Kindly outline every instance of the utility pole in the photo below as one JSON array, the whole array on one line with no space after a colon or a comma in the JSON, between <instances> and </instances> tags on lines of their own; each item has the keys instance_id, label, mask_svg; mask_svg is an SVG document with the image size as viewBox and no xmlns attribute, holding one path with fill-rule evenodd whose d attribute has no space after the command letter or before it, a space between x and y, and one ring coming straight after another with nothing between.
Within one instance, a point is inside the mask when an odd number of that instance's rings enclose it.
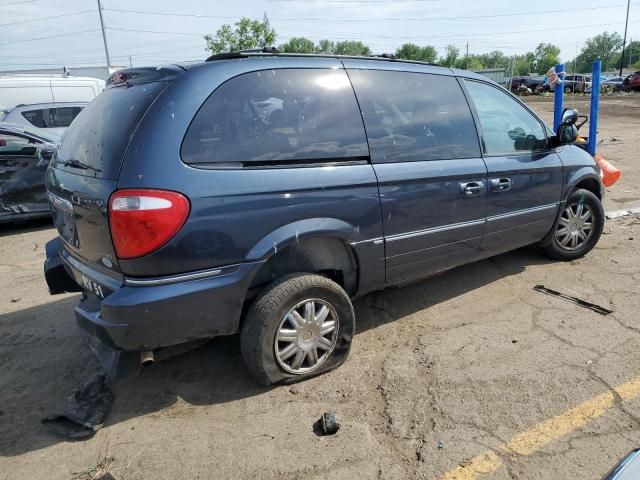
<instances>
[{"instance_id":1,"label":"utility pole","mask_svg":"<svg viewBox=\"0 0 640 480\"><path fill-rule=\"evenodd\" d=\"M109 53L106 36L104 23L103 19L102 10L101 0L97 0L98 6L99 17L100 21L103 40L106 58L107 64L108 69L111 69L111 65Z\"/></svg>"},{"instance_id":2,"label":"utility pole","mask_svg":"<svg viewBox=\"0 0 640 480\"><path fill-rule=\"evenodd\" d=\"M628 0L626 13L626 17L624 34L621 58L620 63L619 76L622 76L622 72L624 60L626 43L628 24L629 14L630 4L630 0Z\"/></svg>"},{"instance_id":3,"label":"utility pole","mask_svg":"<svg viewBox=\"0 0 640 480\"><path fill-rule=\"evenodd\" d=\"M130 68L132 68L132 57L130 54L129 59Z\"/></svg>"},{"instance_id":4,"label":"utility pole","mask_svg":"<svg viewBox=\"0 0 640 480\"><path fill-rule=\"evenodd\" d=\"M470 69L469 68L469 44L467 41L466 46L466 70Z\"/></svg>"}]
</instances>

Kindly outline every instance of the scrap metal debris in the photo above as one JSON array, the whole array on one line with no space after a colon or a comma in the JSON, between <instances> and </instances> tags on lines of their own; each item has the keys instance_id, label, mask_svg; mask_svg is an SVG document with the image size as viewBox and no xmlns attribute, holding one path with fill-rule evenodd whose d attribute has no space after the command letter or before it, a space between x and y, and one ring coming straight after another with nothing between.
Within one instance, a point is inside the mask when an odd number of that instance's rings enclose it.
<instances>
[{"instance_id":1,"label":"scrap metal debris","mask_svg":"<svg viewBox=\"0 0 640 480\"><path fill-rule=\"evenodd\" d=\"M339 430L340 426L335 412L326 412L322 414L319 420L314 423L313 428L314 432L319 436L332 435L336 433Z\"/></svg>"},{"instance_id":2,"label":"scrap metal debris","mask_svg":"<svg viewBox=\"0 0 640 480\"><path fill-rule=\"evenodd\" d=\"M41 421L44 426L54 433L72 439L86 438L91 436L102 427L114 401L114 394L105 384L105 374L99 374L88 381L79 389L73 393L68 404L61 412L45 418Z\"/></svg>"},{"instance_id":3,"label":"scrap metal debris","mask_svg":"<svg viewBox=\"0 0 640 480\"><path fill-rule=\"evenodd\" d=\"M542 293L561 298L569 301L581 307L589 309L598 313L602 315L608 315L614 312L599 305L571 296L562 293L545 287L544 285L536 285L533 289Z\"/></svg>"}]
</instances>

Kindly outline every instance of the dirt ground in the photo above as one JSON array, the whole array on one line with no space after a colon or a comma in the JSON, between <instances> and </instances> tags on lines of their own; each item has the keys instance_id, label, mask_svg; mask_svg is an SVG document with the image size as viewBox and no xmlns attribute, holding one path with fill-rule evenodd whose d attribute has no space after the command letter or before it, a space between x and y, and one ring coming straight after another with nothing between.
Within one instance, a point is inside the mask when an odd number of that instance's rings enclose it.
<instances>
[{"instance_id":1,"label":"dirt ground","mask_svg":"<svg viewBox=\"0 0 640 480\"><path fill-rule=\"evenodd\" d=\"M238 337L218 338L201 348L152 367L112 386L117 398L104 428L88 441L68 442L47 433L39 420L61 406L74 389L99 369L74 322L72 311L78 295L49 296L42 276L43 246L55 233L48 222L0 228L0 479L91 479L103 467L119 479L200 478L255 478L510 479L600 479L627 451L640 446L640 217L630 216L608 221L598 247L584 259L568 263L551 262L528 248L456 269L414 285L371 294L355 302L359 329L348 361L336 371L291 387L261 388L252 381L241 362ZM639 147L640 97L602 99L600 152L623 170L623 179L609 191L605 206L610 210L640 205ZM615 311L605 316L563 300L532 290L538 283ZM326 410L336 411L343 428L334 436L317 437L311 425ZM552 99L529 99L534 108L550 119ZM573 101L583 111L586 102Z\"/></svg>"}]
</instances>

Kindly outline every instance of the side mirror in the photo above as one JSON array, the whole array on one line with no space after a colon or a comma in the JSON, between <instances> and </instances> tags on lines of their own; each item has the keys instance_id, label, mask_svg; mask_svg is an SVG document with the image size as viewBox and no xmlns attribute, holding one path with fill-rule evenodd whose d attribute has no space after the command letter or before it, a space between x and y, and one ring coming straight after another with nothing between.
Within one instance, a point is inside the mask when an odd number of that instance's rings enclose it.
<instances>
[{"instance_id":1,"label":"side mirror","mask_svg":"<svg viewBox=\"0 0 640 480\"><path fill-rule=\"evenodd\" d=\"M566 125L573 125L577 122L579 115L579 114L578 110L574 109L566 109L562 112L561 119L561 124Z\"/></svg>"},{"instance_id":2,"label":"side mirror","mask_svg":"<svg viewBox=\"0 0 640 480\"><path fill-rule=\"evenodd\" d=\"M40 154L43 159L48 161L51 159L54 154L56 150L55 146L48 145L44 145L40 147Z\"/></svg>"},{"instance_id":3,"label":"side mirror","mask_svg":"<svg viewBox=\"0 0 640 480\"><path fill-rule=\"evenodd\" d=\"M558 128L556 136L558 145L561 145L573 143L576 139L578 135L578 131L577 127L573 124L569 123L569 124L562 123Z\"/></svg>"}]
</instances>

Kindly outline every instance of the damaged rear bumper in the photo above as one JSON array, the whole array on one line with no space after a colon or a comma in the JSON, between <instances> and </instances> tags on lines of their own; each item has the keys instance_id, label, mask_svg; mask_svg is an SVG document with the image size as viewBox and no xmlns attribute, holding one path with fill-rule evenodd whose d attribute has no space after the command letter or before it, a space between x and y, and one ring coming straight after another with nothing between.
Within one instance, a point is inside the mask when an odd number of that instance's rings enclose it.
<instances>
[{"instance_id":1,"label":"damaged rear bumper","mask_svg":"<svg viewBox=\"0 0 640 480\"><path fill-rule=\"evenodd\" d=\"M83 287L84 296L74 310L77 323L92 338L114 351L130 351L151 350L217 336L234 334L238 331L243 304L251 281L262 262L245 263L217 268L213 270L165 277L138 279L124 278L123 283L117 283L70 256L58 242L57 246L48 244L45 266L45 277L48 265L51 273L55 265L56 274L49 273L47 281L51 292L80 291L78 285L95 284L91 292ZM75 284L76 290L67 289L70 280ZM59 268L60 261L66 274L66 278ZM103 293L104 297L100 299L96 292Z\"/></svg>"}]
</instances>

